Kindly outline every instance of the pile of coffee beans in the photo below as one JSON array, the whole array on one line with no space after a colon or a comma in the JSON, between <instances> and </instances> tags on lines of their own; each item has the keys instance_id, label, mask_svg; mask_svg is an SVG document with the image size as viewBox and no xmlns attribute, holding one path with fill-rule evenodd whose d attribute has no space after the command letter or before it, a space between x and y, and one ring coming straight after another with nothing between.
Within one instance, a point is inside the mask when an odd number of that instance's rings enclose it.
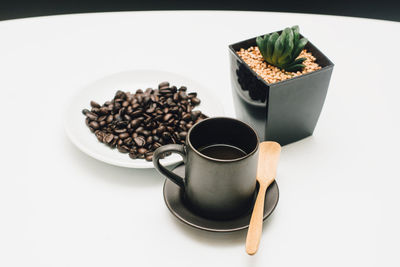
<instances>
[{"instance_id":1,"label":"pile of coffee beans","mask_svg":"<svg viewBox=\"0 0 400 267\"><path fill-rule=\"evenodd\" d=\"M201 111L192 109L200 104L200 100L197 96L196 92L187 93L187 88L182 85L179 89L175 86L171 86L168 82L163 82L158 85L158 89L149 88L144 91L139 89L134 93L117 91L113 99L101 105L93 101L90 102L91 110L83 109L82 113L86 116L86 124L95 135L99 141L107 145L112 148L116 148L122 153L129 153L130 158L135 159L140 158L148 161L152 160L154 150L166 144L179 144L184 143L188 130L197 122L207 118Z\"/></svg>"}]
</instances>

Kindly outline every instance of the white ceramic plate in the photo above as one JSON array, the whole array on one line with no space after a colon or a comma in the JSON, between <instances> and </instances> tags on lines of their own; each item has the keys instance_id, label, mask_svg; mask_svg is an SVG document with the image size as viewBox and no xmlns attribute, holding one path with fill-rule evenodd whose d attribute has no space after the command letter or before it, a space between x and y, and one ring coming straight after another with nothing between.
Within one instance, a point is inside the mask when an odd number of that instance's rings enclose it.
<instances>
[{"instance_id":1,"label":"white ceramic plate","mask_svg":"<svg viewBox=\"0 0 400 267\"><path fill-rule=\"evenodd\" d=\"M169 81L171 85L176 85L178 88L183 85L187 86L189 92L197 92L198 96L201 100L201 104L197 108L210 117L219 116L224 116L222 105L213 94L211 90L192 80L177 74L163 71L151 70L136 70L117 73L100 79L83 88L79 92L72 100L66 112L65 119L65 127L67 134L73 143L83 152L96 159L113 165L131 168L153 168L152 162L148 162L143 159L132 159L126 154L121 153L116 149L111 149L107 146L99 142L96 137L85 124L85 117L81 111L85 108L90 108L90 101L93 100L101 104L113 98L117 90L128 91L133 92L140 88L144 90L149 87L156 88L160 82ZM177 163L181 160L180 156L174 154L160 161L164 165L169 165Z\"/></svg>"}]
</instances>

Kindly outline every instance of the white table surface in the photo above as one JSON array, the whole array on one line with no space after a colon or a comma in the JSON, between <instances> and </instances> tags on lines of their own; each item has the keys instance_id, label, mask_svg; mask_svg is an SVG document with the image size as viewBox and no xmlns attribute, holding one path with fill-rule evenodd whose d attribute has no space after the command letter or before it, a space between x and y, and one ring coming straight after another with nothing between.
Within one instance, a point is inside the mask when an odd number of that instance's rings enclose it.
<instances>
[{"instance_id":1,"label":"white table surface","mask_svg":"<svg viewBox=\"0 0 400 267\"><path fill-rule=\"evenodd\" d=\"M41 17L0 22L1 161L0 188L0 266L248 266L332 267L343 266L399 266L400 260L394 254L399 252L400 226L399 124L400 74L400 23L344 17L279 13L244 12L124 12ZM180 73L213 87L229 116L234 116L229 77L228 44L299 23L302 32L336 64L323 111L313 136L283 148L277 179L281 195L277 209L264 225L260 250L253 258L244 253L246 231L227 234L210 233L191 228L176 220L164 205L162 193L163 178L153 170L134 170L107 165L83 154L67 139L63 127L63 112L68 101L81 87L95 80L120 71L139 69L159 69Z\"/></svg>"}]
</instances>

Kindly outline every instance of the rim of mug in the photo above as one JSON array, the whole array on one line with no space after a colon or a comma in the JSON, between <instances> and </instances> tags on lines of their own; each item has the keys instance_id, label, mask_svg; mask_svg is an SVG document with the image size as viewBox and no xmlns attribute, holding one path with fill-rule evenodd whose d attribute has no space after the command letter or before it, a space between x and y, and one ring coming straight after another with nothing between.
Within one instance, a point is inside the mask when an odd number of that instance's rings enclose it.
<instances>
[{"instance_id":1,"label":"rim of mug","mask_svg":"<svg viewBox=\"0 0 400 267\"><path fill-rule=\"evenodd\" d=\"M259 146L259 138L256 132L251 126L244 122L240 120L234 118L228 117L212 117L203 120L197 123L190 128L188 132L186 140L186 144L190 146L194 152L195 152L199 155L204 158L212 161L223 162L234 162L242 160L247 158L253 155L258 150ZM203 123L215 119L225 119L234 121L243 125L249 129L253 132L256 138L256 145L254 149L249 153L242 157L237 158L233 159L220 159L207 156L203 154L194 147L190 140L190 136L193 129L194 129Z\"/></svg>"}]
</instances>

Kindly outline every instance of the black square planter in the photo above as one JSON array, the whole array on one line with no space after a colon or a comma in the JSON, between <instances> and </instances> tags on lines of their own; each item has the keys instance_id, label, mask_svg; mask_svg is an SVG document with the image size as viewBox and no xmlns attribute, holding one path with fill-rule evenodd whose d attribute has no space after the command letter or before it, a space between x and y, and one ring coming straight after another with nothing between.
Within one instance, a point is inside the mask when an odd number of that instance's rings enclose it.
<instances>
[{"instance_id":1,"label":"black square planter","mask_svg":"<svg viewBox=\"0 0 400 267\"><path fill-rule=\"evenodd\" d=\"M235 53L242 48L246 49L252 46L256 46L256 37L250 39L233 44L229 46L230 54L230 67L232 88L236 114L238 118L252 126L257 132L261 140L268 140L275 141L284 145L297 141L313 134L316 125L324 103L334 65L329 59L310 42L304 47L316 57L316 61L322 68L318 70L280 82L269 84L259 76Z\"/></svg>"}]
</instances>

